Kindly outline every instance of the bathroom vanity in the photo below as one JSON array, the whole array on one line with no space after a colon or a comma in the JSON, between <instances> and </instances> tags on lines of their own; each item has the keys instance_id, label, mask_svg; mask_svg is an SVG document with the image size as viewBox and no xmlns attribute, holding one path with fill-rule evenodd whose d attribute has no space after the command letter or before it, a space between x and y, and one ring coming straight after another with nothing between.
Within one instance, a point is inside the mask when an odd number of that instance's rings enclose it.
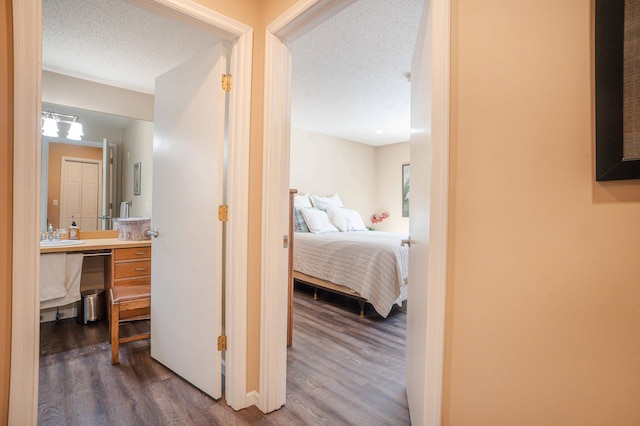
<instances>
[{"instance_id":1,"label":"bathroom vanity","mask_svg":"<svg viewBox=\"0 0 640 426\"><path fill-rule=\"evenodd\" d=\"M56 253L82 253L86 259L90 257L100 257L104 259L103 281L108 304L109 289L114 286L147 285L151 284L151 240L135 241L118 240L116 231L98 231L89 233L81 233L80 238L84 243L75 245L43 247L40 250L41 254ZM149 315L148 309L144 311L134 311L126 313L126 318L132 319Z\"/></svg>"}]
</instances>

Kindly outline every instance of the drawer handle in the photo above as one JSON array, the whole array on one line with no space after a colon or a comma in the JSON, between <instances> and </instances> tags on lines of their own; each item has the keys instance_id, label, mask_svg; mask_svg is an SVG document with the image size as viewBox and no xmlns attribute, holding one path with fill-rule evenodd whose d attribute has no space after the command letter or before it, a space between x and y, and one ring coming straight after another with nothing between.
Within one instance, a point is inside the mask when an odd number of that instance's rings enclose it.
<instances>
[{"instance_id":1,"label":"drawer handle","mask_svg":"<svg viewBox=\"0 0 640 426\"><path fill-rule=\"evenodd\" d=\"M134 254L139 255L144 255L148 253L144 251L140 252L137 252Z\"/></svg>"},{"instance_id":2,"label":"drawer handle","mask_svg":"<svg viewBox=\"0 0 640 426\"><path fill-rule=\"evenodd\" d=\"M136 271L143 271L147 268L143 267L139 267L141 268L135 268Z\"/></svg>"}]
</instances>

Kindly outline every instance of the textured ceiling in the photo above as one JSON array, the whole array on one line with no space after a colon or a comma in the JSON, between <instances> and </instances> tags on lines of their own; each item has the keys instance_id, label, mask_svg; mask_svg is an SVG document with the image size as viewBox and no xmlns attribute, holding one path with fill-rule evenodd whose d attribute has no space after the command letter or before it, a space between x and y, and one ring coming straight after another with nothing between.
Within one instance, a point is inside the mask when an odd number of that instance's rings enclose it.
<instances>
[{"instance_id":1,"label":"textured ceiling","mask_svg":"<svg viewBox=\"0 0 640 426\"><path fill-rule=\"evenodd\" d=\"M332 18L298 39L292 44L293 60L293 71L292 126L373 145L379 145L410 140L410 84L404 74L410 71L415 41L424 0L360 0Z\"/></svg>"},{"instance_id":2,"label":"textured ceiling","mask_svg":"<svg viewBox=\"0 0 640 426\"><path fill-rule=\"evenodd\" d=\"M409 71L423 0L359 0L336 16L296 40L293 44L293 73L292 126L377 146L409 140L409 112L410 90L408 81L403 74ZM147 93L153 93L155 78L219 40L205 28L193 26L145 8L131 0L43 0L43 69L80 78Z\"/></svg>"},{"instance_id":3,"label":"textured ceiling","mask_svg":"<svg viewBox=\"0 0 640 426\"><path fill-rule=\"evenodd\" d=\"M116 0L43 0L43 38L42 43L43 69L84 79L146 93L153 93L155 78L178 65L205 48L217 43L219 39L201 27L196 27L128 1Z\"/></svg>"}]
</instances>

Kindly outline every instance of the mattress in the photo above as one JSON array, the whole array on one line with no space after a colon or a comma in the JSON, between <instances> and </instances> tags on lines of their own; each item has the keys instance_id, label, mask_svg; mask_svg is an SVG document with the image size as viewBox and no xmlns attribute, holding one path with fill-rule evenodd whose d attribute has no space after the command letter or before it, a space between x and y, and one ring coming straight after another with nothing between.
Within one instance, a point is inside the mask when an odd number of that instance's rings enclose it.
<instances>
[{"instance_id":1,"label":"mattress","mask_svg":"<svg viewBox=\"0 0 640 426\"><path fill-rule=\"evenodd\" d=\"M408 246L401 246L402 239L408 238L404 234L376 231L355 231L353 232L334 232L319 234L296 232L294 248L293 269L302 273L341 285L345 286L357 292L371 304L381 316L387 317L394 303L406 299L406 287L408 272Z\"/></svg>"}]
</instances>

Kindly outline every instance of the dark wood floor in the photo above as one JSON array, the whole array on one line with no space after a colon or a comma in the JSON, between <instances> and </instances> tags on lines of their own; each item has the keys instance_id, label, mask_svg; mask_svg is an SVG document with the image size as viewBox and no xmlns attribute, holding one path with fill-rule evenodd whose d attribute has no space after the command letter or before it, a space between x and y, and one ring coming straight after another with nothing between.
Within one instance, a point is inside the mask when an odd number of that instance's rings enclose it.
<instances>
[{"instance_id":1,"label":"dark wood floor","mask_svg":"<svg viewBox=\"0 0 640 426\"><path fill-rule=\"evenodd\" d=\"M265 416L255 406L236 412L221 400L216 402L150 358L149 340L121 345L119 366L111 366L107 321L92 325L79 325L72 319L41 324L41 345L38 424L47 425L294 425L397 425L410 424L404 385L404 366L406 314L395 308L387 319L382 319L369 305L365 319L360 319L358 302L325 293L316 302L306 287L296 289L294 301L294 343L288 351L287 405ZM125 327L148 327L147 323Z\"/></svg>"}]
</instances>

